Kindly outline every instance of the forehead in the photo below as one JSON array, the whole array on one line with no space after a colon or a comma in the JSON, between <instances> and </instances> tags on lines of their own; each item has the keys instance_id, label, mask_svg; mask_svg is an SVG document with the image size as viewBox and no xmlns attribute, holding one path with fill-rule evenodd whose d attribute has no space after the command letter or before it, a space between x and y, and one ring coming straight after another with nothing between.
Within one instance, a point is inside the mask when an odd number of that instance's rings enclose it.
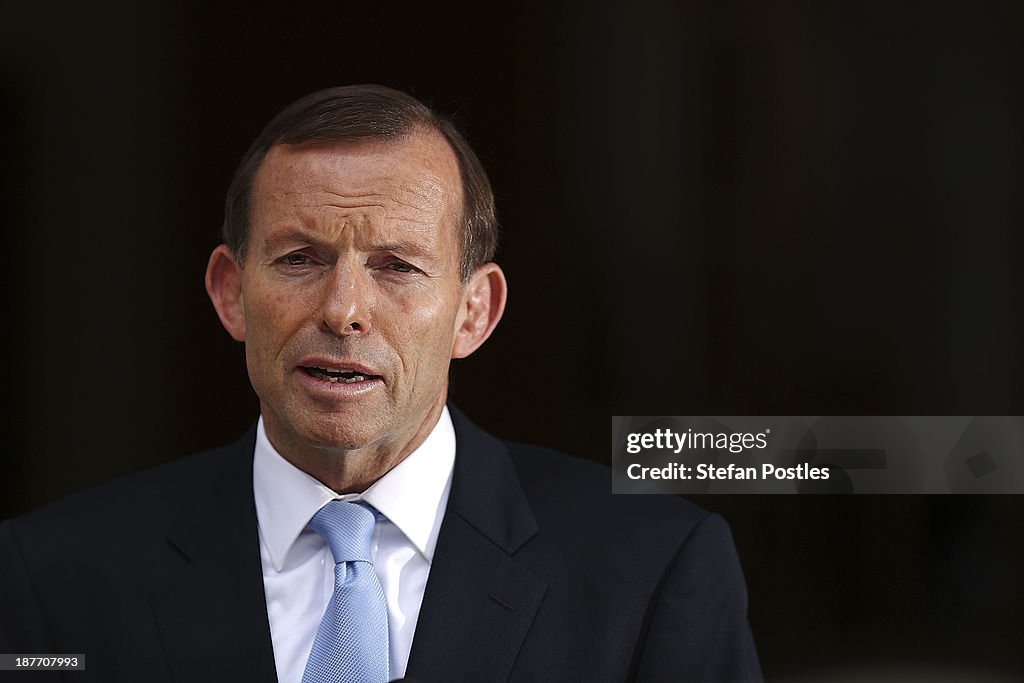
<instances>
[{"instance_id":1,"label":"forehead","mask_svg":"<svg viewBox=\"0 0 1024 683\"><path fill-rule=\"evenodd\" d=\"M288 145L280 143L271 148L257 172L253 187L252 202L254 218L263 210L284 204L296 207L337 206L341 208L348 206L378 207L386 212L430 213L446 219L457 219L461 212L462 190L458 162L448 142L435 131L417 131L398 139Z\"/></svg>"}]
</instances>

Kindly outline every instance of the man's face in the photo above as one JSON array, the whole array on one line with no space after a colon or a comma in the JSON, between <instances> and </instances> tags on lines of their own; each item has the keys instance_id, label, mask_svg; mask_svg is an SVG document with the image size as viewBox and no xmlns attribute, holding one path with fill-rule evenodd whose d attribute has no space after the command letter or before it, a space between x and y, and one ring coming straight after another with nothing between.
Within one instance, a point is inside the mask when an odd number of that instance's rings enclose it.
<instances>
[{"instance_id":1,"label":"man's face","mask_svg":"<svg viewBox=\"0 0 1024 683\"><path fill-rule=\"evenodd\" d=\"M458 223L462 198L458 164L448 144L435 133L417 133L403 140L296 146L278 145L271 149L258 172L253 191L248 250L240 271L242 331L234 336L244 339L249 376L260 401L268 436L282 454L344 449L369 449L395 455L421 440L433 425L446 398L449 362L457 354L457 332L465 317L465 290L460 279Z\"/></svg>"}]
</instances>

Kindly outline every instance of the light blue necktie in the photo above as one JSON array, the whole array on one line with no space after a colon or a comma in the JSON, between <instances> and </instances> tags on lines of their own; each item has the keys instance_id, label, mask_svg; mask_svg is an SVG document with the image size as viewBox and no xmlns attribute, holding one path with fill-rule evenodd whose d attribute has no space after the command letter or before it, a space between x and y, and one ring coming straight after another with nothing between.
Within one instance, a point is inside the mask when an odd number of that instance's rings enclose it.
<instances>
[{"instance_id":1,"label":"light blue necktie","mask_svg":"<svg viewBox=\"0 0 1024 683\"><path fill-rule=\"evenodd\" d=\"M302 679L302 683L386 683L389 679L389 651L387 609L383 592L372 563L372 540L375 523L374 511L355 503L331 501L315 514L308 525L327 541L335 561L334 591L320 625Z\"/></svg>"}]
</instances>

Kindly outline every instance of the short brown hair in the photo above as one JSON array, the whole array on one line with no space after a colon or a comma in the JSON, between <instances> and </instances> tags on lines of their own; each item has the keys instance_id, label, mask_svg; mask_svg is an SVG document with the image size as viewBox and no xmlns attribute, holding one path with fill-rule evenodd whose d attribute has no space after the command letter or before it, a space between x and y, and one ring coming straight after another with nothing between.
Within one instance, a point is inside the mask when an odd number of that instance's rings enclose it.
<instances>
[{"instance_id":1,"label":"short brown hair","mask_svg":"<svg viewBox=\"0 0 1024 683\"><path fill-rule=\"evenodd\" d=\"M272 147L280 144L326 143L367 140L385 140L401 138L420 128L438 132L448 141L458 161L463 194L460 243L460 273L464 281L481 265L493 259L497 244L498 230L492 189L482 165L464 137L450 121L410 95L381 85L351 85L324 89L305 96L288 106L271 120L253 142L239 164L227 192L222 237L225 244L243 261L247 246L253 185L260 166Z\"/></svg>"}]
</instances>

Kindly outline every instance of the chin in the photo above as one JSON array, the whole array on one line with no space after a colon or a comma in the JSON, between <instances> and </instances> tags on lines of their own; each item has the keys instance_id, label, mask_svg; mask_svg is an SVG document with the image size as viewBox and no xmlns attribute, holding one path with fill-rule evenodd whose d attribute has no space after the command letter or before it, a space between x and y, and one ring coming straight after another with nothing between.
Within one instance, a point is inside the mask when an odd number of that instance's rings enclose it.
<instances>
[{"instance_id":1,"label":"chin","mask_svg":"<svg viewBox=\"0 0 1024 683\"><path fill-rule=\"evenodd\" d=\"M349 419L319 420L311 424L307 424L297 431L300 440L315 448L327 450L344 450L349 451L362 449L372 445L380 439L380 431L377 425L358 420Z\"/></svg>"}]
</instances>

